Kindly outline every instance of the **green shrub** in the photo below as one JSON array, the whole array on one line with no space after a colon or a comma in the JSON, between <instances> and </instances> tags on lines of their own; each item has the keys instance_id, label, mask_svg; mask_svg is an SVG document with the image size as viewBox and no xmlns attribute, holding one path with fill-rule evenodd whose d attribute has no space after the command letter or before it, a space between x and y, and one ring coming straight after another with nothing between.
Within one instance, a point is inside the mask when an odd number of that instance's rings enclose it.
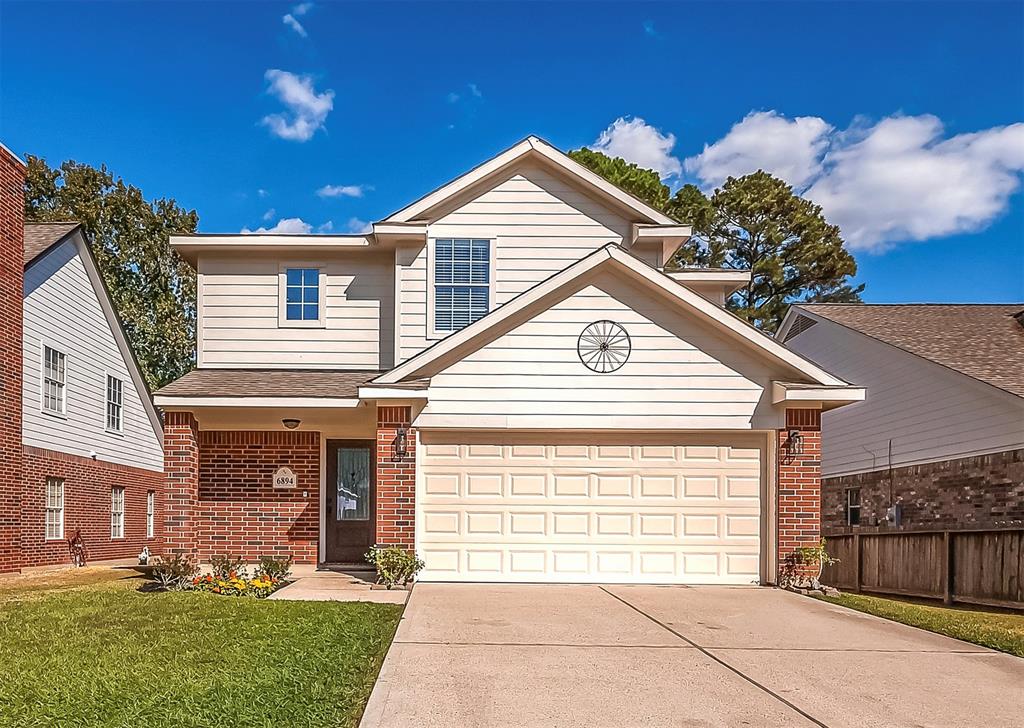
<instances>
[{"instance_id":1,"label":"green shrub","mask_svg":"<svg viewBox=\"0 0 1024 728\"><path fill-rule=\"evenodd\" d=\"M273 580L281 581L285 580L290 576L293 560L291 555L287 555L283 557L278 557L265 555L260 558L260 562L255 572L255 577L266 576Z\"/></svg>"},{"instance_id":2,"label":"green shrub","mask_svg":"<svg viewBox=\"0 0 1024 728\"><path fill-rule=\"evenodd\" d=\"M240 556L233 558L228 555L221 556L211 556L210 559L211 570L214 577L221 579L235 578L236 577L244 579L247 577L247 562Z\"/></svg>"},{"instance_id":3,"label":"green shrub","mask_svg":"<svg viewBox=\"0 0 1024 728\"><path fill-rule=\"evenodd\" d=\"M170 556L158 556L151 572L154 578L163 589L170 591L183 590L191 588L194 579L200 571L199 567L191 556L178 555Z\"/></svg>"},{"instance_id":4,"label":"green shrub","mask_svg":"<svg viewBox=\"0 0 1024 728\"><path fill-rule=\"evenodd\" d=\"M408 552L396 546L387 547L373 546L365 556L366 560L375 566L378 576L378 582L383 584L389 589L398 584L407 585L425 565L423 561L417 557L414 552Z\"/></svg>"}]
</instances>

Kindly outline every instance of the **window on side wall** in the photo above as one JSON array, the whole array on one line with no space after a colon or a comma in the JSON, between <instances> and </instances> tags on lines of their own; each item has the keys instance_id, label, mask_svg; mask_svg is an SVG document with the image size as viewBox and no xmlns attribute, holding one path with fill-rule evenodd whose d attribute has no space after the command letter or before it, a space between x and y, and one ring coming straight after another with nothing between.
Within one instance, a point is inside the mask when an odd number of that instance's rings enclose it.
<instances>
[{"instance_id":1,"label":"window on side wall","mask_svg":"<svg viewBox=\"0 0 1024 728\"><path fill-rule=\"evenodd\" d=\"M309 265L283 266L280 278L281 282L279 322L281 326L300 327L317 327L323 325L324 317L323 283L325 277L319 267Z\"/></svg>"},{"instance_id":2,"label":"window on side wall","mask_svg":"<svg viewBox=\"0 0 1024 728\"><path fill-rule=\"evenodd\" d=\"M124 538L125 492L123 487L115 487L111 489L111 539L117 539Z\"/></svg>"},{"instance_id":3,"label":"window on side wall","mask_svg":"<svg viewBox=\"0 0 1024 728\"><path fill-rule=\"evenodd\" d=\"M861 492L860 488L852 488L846 490L845 515L846 525L852 526L856 526L860 524L861 508Z\"/></svg>"},{"instance_id":4,"label":"window on side wall","mask_svg":"<svg viewBox=\"0 0 1024 728\"><path fill-rule=\"evenodd\" d=\"M433 329L439 335L446 335L461 329L486 315L490 311L492 274L491 269L491 241L487 239L452 238L434 240L433 265Z\"/></svg>"},{"instance_id":5,"label":"window on side wall","mask_svg":"<svg viewBox=\"0 0 1024 728\"><path fill-rule=\"evenodd\" d=\"M66 353L45 345L43 351L43 357L42 408L44 412L60 415L66 415Z\"/></svg>"},{"instance_id":6,"label":"window on side wall","mask_svg":"<svg viewBox=\"0 0 1024 728\"><path fill-rule=\"evenodd\" d=\"M123 433L123 384L122 380L107 374L106 381L106 429L112 432L119 433Z\"/></svg>"},{"instance_id":7,"label":"window on side wall","mask_svg":"<svg viewBox=\"0 0 1024 728\"><path fill-rule=\"evenodd\" d=\"M147 491L147 498L146 525L146 538L153 538L155 531L155 491Z\"/></svg>"},{"instance_id":8,"label":"window on side wall","mask_svg":"<svg viewBox=\"0 0 1024 728\"><path fill-rule=\"evenodd\" d=\"M46 481L46 499L45 536L46 540L59 540L64 538L64 479L49 477Z\"/></svg>"}]
</instances>

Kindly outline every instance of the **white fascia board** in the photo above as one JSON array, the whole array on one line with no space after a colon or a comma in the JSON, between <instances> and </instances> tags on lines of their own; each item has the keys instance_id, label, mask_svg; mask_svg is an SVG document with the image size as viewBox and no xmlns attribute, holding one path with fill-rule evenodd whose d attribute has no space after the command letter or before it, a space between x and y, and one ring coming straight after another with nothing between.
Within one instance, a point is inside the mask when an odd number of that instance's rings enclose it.
<instances>
[{"instance_id":1,"label":"white fascia board","mask_svg":"<svg viewBox=\"0 0 1024 728\"><path fill-rule=\"evenodd\" d=\"M296 235L262 234L201 235L170 236L170 244L181 256L194 265L199 254L208 251L244 251L248 252L262 250L304 250L319 251L340 248L360 248L369 247L374 244L372 237L367 235Z\"/></svg>"},{"instance_id":2,"label":"white fascia board","mask_svg":"<svg viewBox=\"0 0 1024 728\"><path fill-rule=\"evenodd\" d=\"M608 244L513 299L484 317L417 354L399 366L372 381L378 384L390 384L398 382L463 344L480 335L582 275L611 259L633 273L636 278L652 287L664 290L714 324L766 353L770 356L820 384L828 386L844 386L848 384L753 328L747 323L666 275L652 268L614 244Z\"/></svg>"},{"instance_id":3,"label":"white fascia board","mask_svg":"<svg viewBox=\"0 0 1024 728\"><path fill-rule=\"evenodd\" d=\"M634 212L643 218L657 224L678 225L673 219L620 189L584 166L571 159L568 155L535 136L530 136L450 182L384 219L382 223L401 223L418 219L426 212L528 154L537 153L572 177L577 179Z\"/></svg>"},{"instance_id":4,"label":"white fascia board","mask_svg":"<svg viewBox=\"0 0 1024 728\"><path fill-rule=\"evenodd\" d=\"M153 398L156 405L168 409L188 409L196 407L285 408L353 408L359 406L360 402L358 398L277 397L201 397L158 395Z\"/></svg>"},{"instance_id":5,"label":"white fascia board","mask_svg":"<svg viewBox=\"0 0 1024 728\"><path fill-rule=\"evenodd\" d=\"M851 385L839 386L821 386L810 384L772 381L772 404L779 404L793 402L797 403L818 402L849 403L862 401L866 400L866 388Z\"/></svg>"},{"instance_id":6,"label":"white fascia board","mask_svg":"<svg viewBox=\"0 0 1024 728\"><path fill-rule=\"evenodd\" d=\"M633 224L634 241L639 241L650 240L655 241L667 238L678 238L687 239L691 237L692 233L692 227L688 225L684 225L676 223L670 224L660 224L656 225L642 224Z\"/></svg>"},{"instance_id":7,"label":"white fascia board","mask_svg":"<svg viewBox=\"0 0 1024 728\"><path fill-rule=\"evenodd\" d=\"M428 399L428 389L406 389L399 387L358 387L358 396L360 400L403 400Z\"/></svg>"},{"instance_id":8,"label":"white fascia board","mask_svg":"<svg viewBox=\"0 0 1024 728\"><path fill-rule=\"evenodd\" d=\"M418 223L414 224L381 222L373 224L373 234L375 238L385 237L389 238L406 239L425 239L427 234L427 225Z\"/></svg>"},{"instance_id":9,"label":"white fascia board","mask_svg":"<svg viewBox=\"0 0 1024 728\"><path fill-rule=\"evenodd\" d=\"M727 297L748 283L751 278L751 271L736 270L732 271L665 271L666 275L674 280L685 284L690 283L711 286L716 285L723 289Z\"/></svg>"}]
</instances>

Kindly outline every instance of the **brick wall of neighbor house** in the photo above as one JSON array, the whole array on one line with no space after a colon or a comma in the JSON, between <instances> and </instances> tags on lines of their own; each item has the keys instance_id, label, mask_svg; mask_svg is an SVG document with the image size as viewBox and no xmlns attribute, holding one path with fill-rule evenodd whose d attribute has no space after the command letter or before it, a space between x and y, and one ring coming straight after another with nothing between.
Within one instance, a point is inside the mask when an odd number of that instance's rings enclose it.
<instances>
[{"instance_id":1,"label":"brick wall of neighbor house","mask_svg":"<svg viewBox=\"0 0 1024 728\"><path fill-rule=\"evenodd\" d=\"M166 482L164 530L166 553L180 555L195 555L197 551L196 531L199 515L198 508L199 480L198 424L191 412L165 412L164 421L164 466Z\"/></svg>"},{"instance_id":2,"label":"brick wall of neighbor house","mask_svg":"<svg viewBox=\"0 0 1024 728\"><path fill-rule=\"evenodd\" d=\"M256 561L260 556L290 554L297 563L316 563L318 559L320 485L320 436L318 432L290 431L199 431L198 519L196 537L199 556L204 560L213 555L240 555L250 561ZM290 467L297 476L297 487L293 489L274 489L271 476L282 466Z\"/></svg>"},{"instance_id":3,"label":"brick wall of neighbor house","mask_svg":"<svg viewBox=\"0 0 1024 728\"><path fill-rule=\"evenodd\" d=\"M67 539L80 528L88 561L135 558L146 545L154 555L161 552L163 531L163 473L120 465L34 447L24 447L24 463L21 542L23 567L63 564L71 563ZM64 482L64 539L46 540L46 484L48 478L61 478ZM111 489L122 486L125 490L124 538L111 539ZM155 492L154 537L147 538L147 497L149 492Z\"/></svg>"},{"instance_id":4,"label":"brick wall of neighbor house","mask_svg":"<svg viewBox=\"0 0 1024 728\"><path fill-rule=\"evenodd\" d=\"M407 406L380 406L378 410L376 491L376 543L384 545L395 545L411 550L415 543L415 470L416 432L410 428L411 418L411 408ZM394 447L400 427L407 430L407 455L399 459L395 456Z\"/></svg>"},{"instance_id":5,"label":"brick wall of neighbor house","mask_svg":"<svg viewBox=\"0 0 1024 728\"><path fill-rule=\"evenodd\" d=\"M23 188L25 169L21 162L0 145L0 572L18 570L20 563L20 514L22 459L22 348L24 255L23 250Z\"/></svg>"},{"instance_id":6,"label":"brick wall of neighbor house","mask_svg":"<svg viewBox=\"0 0 1024 728\"><path fill-rule=\"evenodd\" d=\"M997 453L896 468L892 470L893 500L901 504L901 530L1021 527L1024 523L1024 448ZM826 534L851 531L845 524L845 497L847 488L861 488L861 531L890 530L883 522L890 503L890 475L888 469L824 479L822 485L823 528ZM883 524L875 529L871 524Z\"/></svg>"},{"instance_id":7,"label":"brick wall of neighbor house","mask_svg":"<svg viewBox=\"0 0 1024 728\"><path fill-rule=\"evenodd\" d=\"M797 547L815 545L820 537L821 481L821 448L820 411L811 409L789 409L786 413L786 429L778 431L777 486L778 512L778 562L781 567ZM789 446L790 431L797 430L802 438L800 452L792 452ZM817 569L806 569L808 573Z\"/></svg>"}]
</instances>

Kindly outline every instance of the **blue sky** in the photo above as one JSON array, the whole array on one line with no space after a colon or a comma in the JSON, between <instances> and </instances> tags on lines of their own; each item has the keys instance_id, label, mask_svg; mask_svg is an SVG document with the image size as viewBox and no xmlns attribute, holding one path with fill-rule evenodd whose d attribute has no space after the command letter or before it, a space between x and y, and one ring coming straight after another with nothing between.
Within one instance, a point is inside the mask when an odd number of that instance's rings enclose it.
<instances>
[{"instance_id":1,"label":"blue sky","mask_svg":"<svg viewBox=\"0 0 1024 728\"><path fill-rule=\"evenodd\" d=\"M727 175L768 168L820 202L854 248L867 301L1024 301L1024 54L1021 50L1023 3L536 3L43 3L5 2L0 9L0 139L16 152L106 165L150 196L170 196L199 212L204 232L296 226L344 232L386 215L533 132L565 150L591 144L658 168L673 187L689 180L710 188Z\"/></svg>"}]
</instances>

